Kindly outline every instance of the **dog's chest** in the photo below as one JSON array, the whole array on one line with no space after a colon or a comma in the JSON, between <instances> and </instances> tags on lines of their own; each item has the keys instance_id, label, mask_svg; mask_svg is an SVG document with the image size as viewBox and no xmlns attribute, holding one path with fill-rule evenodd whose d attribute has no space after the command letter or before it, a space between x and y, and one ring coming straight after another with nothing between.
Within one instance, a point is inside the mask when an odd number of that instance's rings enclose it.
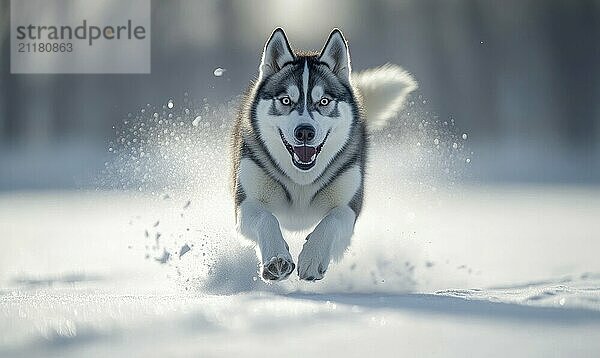
<instances>
[{"instance_id":1,"label":"dog's chest","mask_svg":"<svg viewBox=\"0 0 600 358\"><path fill-rule=\"evenodd\" d=\"M316 224L334 207L348 204L360 186L361 180L361 175L358 167L352 167L337 177L325 183L320 183L305 185L301 185L288 181L283 182L277 180L266 173L253 162L247 159L242 159L240 167L240 182L248 198L256 200L260 202L279 219L281 226L291 230L300 230L308 228Z\"/></svg>"},{"instance_id":2,"label":"dog's chest","mask_svg":"<svg viewBox=\"0 0 600 358\"><path fill-rule=\"evenodd\" d=\"M300 230L305 229L314 225L327 214L328 209L315 200L315 195L318 189L311 185L301 186L292 185L286 187L287 195L286 200L281 200L270 203L270 209L274 215L278 218L281 226L290 230Z\"/></svg>"}]
</instances>

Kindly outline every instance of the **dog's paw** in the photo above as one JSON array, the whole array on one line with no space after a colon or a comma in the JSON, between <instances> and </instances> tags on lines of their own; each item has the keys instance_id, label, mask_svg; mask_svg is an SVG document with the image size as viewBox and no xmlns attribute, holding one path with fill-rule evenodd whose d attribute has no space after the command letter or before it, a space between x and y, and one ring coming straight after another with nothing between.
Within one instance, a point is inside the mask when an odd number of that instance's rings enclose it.
<instances>
[{"instance_id":1,"label":"dog's paw","mask_svg":"<svg viewBox=\"0 0 600 358\"><path fill-rule=\"evenodd\" d=\"M312 238L312 233L307 239L299 256L298 261L298 274L300 279L308 281L315 281L320 280L323 278L331 260L330 249L320 241L317 237Z\"/></svg>"},{"instance_id":2,"label":"dog's paw","mask_svg":"<svg viewBox=\"0 0 600 358\"><path fill-rule=\"evenodd\" d=\"M292 261L291 257L275 256L277 257L273 257L263 264L261 270L261 275L264 281L278 281L286 279L295 269L295 265Z\"/></svg>"}]
</instances>

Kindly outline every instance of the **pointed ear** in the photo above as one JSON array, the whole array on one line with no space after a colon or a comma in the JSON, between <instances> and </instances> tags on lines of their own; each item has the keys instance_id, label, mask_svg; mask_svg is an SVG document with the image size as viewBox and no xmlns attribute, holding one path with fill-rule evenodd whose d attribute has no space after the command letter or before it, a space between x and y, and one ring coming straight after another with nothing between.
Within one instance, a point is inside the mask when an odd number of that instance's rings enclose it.
<instances>
[{"instance_id":1,"label":"pointed ear","mask_svg":"<svg viewBox=\"0 0 600 358\"><path fill-rule=\"evenodd\" d=\"M294 60L294 56L283 29L277 27L273 32L265 45L259 70L259 81L261 81L265 78L279 71L286 63Z\"/></svg>"},{"instance_id":2,"label":"pointed ear","mask_svg":"<svg viewBox=\"0 0 600 358\"><path fill-rule=\"evenodd\" d=\"M331 33L324 47L321 52L319 59L322 62L326 63L334 73L341 79L349 83L349 80L351 71L350 56L346 41L340 30L336 28Z\"/></svg>"}]
</instances>

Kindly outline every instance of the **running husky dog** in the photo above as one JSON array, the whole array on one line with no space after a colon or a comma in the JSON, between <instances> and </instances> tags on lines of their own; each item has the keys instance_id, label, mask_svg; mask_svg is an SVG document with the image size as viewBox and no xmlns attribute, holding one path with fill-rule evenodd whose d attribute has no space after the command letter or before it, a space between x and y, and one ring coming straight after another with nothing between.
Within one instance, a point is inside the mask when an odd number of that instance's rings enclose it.
<instances>
[{"instance_id":1,"label":"running husky dog","mask_svg":"<svg viewBox=\"0 0 600 358\"><path fill-rule=\"evenodd\" d=\"M242 102L233 132L233 188L238 232L258 245L257 253L261 262L261 276L266 282L286 279L296 267L282 234L281 227L291 230L305 230L314 228L306 239L297 261L297 271L300 279L311 281L322 279L331 260L341 258L350 243L355 223L363 204L364 184L368 147L368 131L382 127L387 120L395 116L407 95L416 88L416 82L398 66L388 65L353 75L347 43L338 28L333 30L320 53L292 51L283 29L278 28L272 34L264 47L257 80L251 85Z\"/></svg>"}]
</instances>

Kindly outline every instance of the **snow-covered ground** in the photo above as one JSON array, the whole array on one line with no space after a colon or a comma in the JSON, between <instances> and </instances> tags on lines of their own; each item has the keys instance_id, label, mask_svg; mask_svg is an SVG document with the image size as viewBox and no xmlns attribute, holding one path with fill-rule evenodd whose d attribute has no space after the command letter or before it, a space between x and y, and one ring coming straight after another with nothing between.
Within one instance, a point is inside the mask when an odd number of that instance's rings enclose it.
<instances>
[{"instance_id":1,"label":"snow-covered ground","mask_svg":"<svg viewBox=\"0 0 600 358\"><path fill-rule=\"evenodd\" d=\"M463 357L600 357L600 186L557 185L477 186L460 179L479 158L469 147L469 136L453 126L454 122L434 119L414 101L392 127L373 135L373 150L368 170L365 207L358 221L352 245L342 261L330 267L324 280L314 283L300 282L295 274L282 283L267 284L258 279L255 249L236 237L228 183L227 134L235 105L228 103L216 108L184 98L173 105L147 106L128 116L107 149L110 159L95 191L0 191L0 357L213 356L304 356L312 354L349 357L369 355ZM69 149L57 158L45 160L53 173L71 175L62 163L82 164L81 158ZM295 258L307 233L285 233ZM0 173L6 183L19 184L19 170L13 176ZM34 164L15 158L14 163L25 166Z\"/></svg>"},{"instance_id":2,"label":"snow-covered ground","mask_svg":"<svg viewBox=\"0 0 600 358\"><path fill-rule=\"evenodd\" d=\"M270 286L257 279L254 250L237 240L231 230L233 219L229 202L222 199L222 191L195 194L172 192L167 196L118 192L9 192L0 195L0 357L213 356L302 356L313 354L350 357L366 355L460 357L596 357L600 355L600 187L525 186L511 187L459 186L422 190L389 186L380 178L370 192L363 216L359 219L353 246L343 261L331 268L322 282L301 284L296 278ZM303 236L297 236L291 245L295 255ZM186 245L192 250L185 253L180 249Z\"/></svg>"}]
</instances>

